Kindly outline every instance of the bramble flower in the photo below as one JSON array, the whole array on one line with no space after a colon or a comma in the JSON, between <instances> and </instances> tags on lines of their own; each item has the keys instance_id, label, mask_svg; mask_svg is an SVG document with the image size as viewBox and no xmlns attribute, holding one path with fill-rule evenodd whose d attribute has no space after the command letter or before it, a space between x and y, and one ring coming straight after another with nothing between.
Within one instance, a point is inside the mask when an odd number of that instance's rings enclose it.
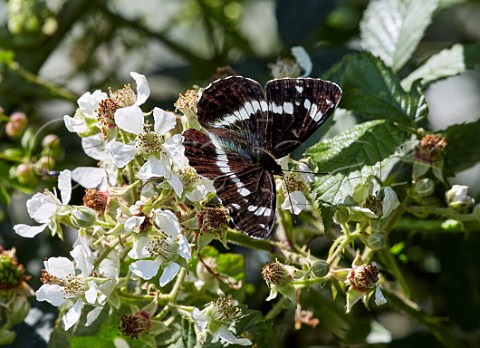
<instances>
[{"instance_id":1,"label":"bramble flower","mask_svg":"<svg viewBox=\"0 0 480 348\"><path fill-rule=\"evenodd\" d=\"M53 257L44 262L45 269L43 270L42 279L43 285L37 290L36 295L38 301L46 301L57 307L75 301L73 306L67 311L63 317L63 321L66 331L70 329L80 318L84 303L96 307L87 314L87 326L91 325L97 318L107 301L107 296L110 295L114 288L118 277L118 263L110 259L104 259L98 269L98 277L89 277L94 268L93 264L96 258L95 254L89 249L87 241L83 238L79 236L70 254L73 256L74 262L64 257ZM106 278L99 278L103 274ZM76 270L80 270L78 274Z\"/></svg>"},{"instance_id":2,"label":"bramble flower","mask_svg":"<svg viewBox=\"0 0 480 348\"><path fill-rule=\"evenodd\" d=\"M452 208L461 211L466 211L475 204L475 199L467 194L468 190L468 186L462 185L453 185L451 189L446 192L445 196L447 204Z\"/></svg>"},{"instance_id":3,"label":"bramble flower","mask_svg":"<svg viewBox=\"0 0 480 348\"><path fill-rule=\"evenodd\" d=\"M281 206L281 209L285 210L289 210L293 214L300 214L308 205L306 194L308 195L307 190L309 186L314 180L313 175L307 165L300 163L298 166L298 172L292 172L284 176L285 179L287 194L284 201Z\"/></svg>"},{"instance_id":4,"label":"bramble flower","mask_svg":"<svg viewBox=\"0 0 480 348\"><path fill-rule=\"evenodd\" d=\"M159 281L161 288L173 280L180 270L181 264L186 265L186 261L191 260L191 253L189 244L185 236L180 233L180 225L178 220L174 213L168 210L158 210L154 212L155 214L155 226L163 232L156 234L151 234L147 237L140 237L127 255L131 258L137 260L130 265L130 271L143 279L148 280L157 275L161 265L164 269ZM143 259L154 257L154 260L145 260Z\"/></svg>"},{"instance_id":5,"label":"bramble flower","mask_svg":"<svg viewBox=\"0 0 480 348\"><path fill-rule=\"evenodd\" d=\"M47 190L43 193L37 193L28 200L27 201L27 209L29 214L32 219L41 224L38 226L31 226L24 224L18 224L14 226L15 232L19 235L26 238L31 238L44 231L47 227L51 230L52 235L57 234L62 238L62 230L60 224L62 218L69 215L72 208L68 204L70 200L72 187L71 182L72 173L68 170L60 172L58 179L58 188L60 192L61 200L59 200L55 194Z\"/></svg>"},{"instance_id":6,"label":"bramble flower","mask_svg":"<svg viewBox=\"0 0 480 348\"><path fill-rule=\"evenodd\" d=\"M351 211L360 213L368 218L377 219L383 219L389 217L394 210L400 205L398 198L394 190L389 186L382 188L376 188L371 177L369 177L364 185L359 184L355 187L354 192L345 202ZM355 220L355 215L352 216Z\"/></svg>"},{"instance_id":7,"label":"bramble flower","mask_svg":"<svg viewBox=\"0 0 480 348\"><path fill-rule=\"evenodd\" d=\"M94 93L86 92L77 100L79 107L73 117L66 115L64 117L64 122L66 127L70 132L77 133L79 136L84 137L92 134L98 132L98 128L92 126L97 124L97 112L100 102L108 98L108 95L100 90L96 90Z\"/></svg>"},{"instance_id":8,"label":"bramble flower","mask_svg":"<svg viewBox=\"0 0 480 348\"><path fill-rule=\"evenodd\" d=\"M194 308L192 312L192 318L194 321L198 335L197 336L201 344L205 343L207 333L212 335L211 342L215 343L219 341L224 345L234 344L246 346L251 346L252 342L246 338L238 338L234 329L235 323L238 320L243 316L242 311L234 305L234 301L230 298L226 298L222 296L215 301L210 303L201 312L198 308Z\"/></svg>"}]
</instances>

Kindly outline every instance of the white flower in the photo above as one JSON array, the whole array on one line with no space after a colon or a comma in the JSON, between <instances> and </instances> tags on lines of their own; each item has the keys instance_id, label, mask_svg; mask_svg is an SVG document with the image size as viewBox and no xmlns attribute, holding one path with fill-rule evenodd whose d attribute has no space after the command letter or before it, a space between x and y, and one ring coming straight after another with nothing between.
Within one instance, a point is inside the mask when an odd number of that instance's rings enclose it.
<instances>
[{"instance_id":1,"label":"white flower","mask_svg":"<svg viewBox=\"0 0 480 348\"><path fill-rule=\"evenodd\" d=\"M192 319L194 320L196 328L199 332L200 340L204 341L207 332L212 335L212 344L220 340L223 345L235 344L245 346L250 346L253 344L249 339L236 337L232 327L232 325L227 326L228 322L234 323L236 318L225 318L219 310L218 308L219 301L213 302L201 311L196 308L193 309L192 314Z\"/></svg>"},{"instance_id":2,"label":"white flower","mask_svg":"<svg viewBox=\"0 0 480 348\"><path fill-rule=\"evenodd\" d=\"M54 233L61 234L61 229L58 224L58 220L61 216L69 213L69 209L67 206L71 197L71 180L72 174L69 170L65 170L60 173L58 179L58 188L60 192L61 200L58 199L52 192L48 191L44 193L37 193L28 200L26 204L29 215L32 219L41 224L38 226L31 226L24 224L18 224L14 226L15 232L21 236L27 238L32 238L43 231L48 227Z\"/></svg>"},{"instance_id":3,"label":"white flower","mask_svg":"<svg viewBox=\"0 0 480 348\"><path fill-rule=\"evenodd\" d=\"M70 132L74 132L80 135L89 133L90 129L88 125L90 123L96 123L96 111L98 108L101 101L108 98L107 94L97 89L93 94L89 92L84 93L77 101L79 108L76 114L72 117L65 115L64 118L64 122L66 127Z\"/></svg>"},{"instance_id":4,"label":"white flower","mask_svg":"<svg viewBox=\"0 0 480 348\"><path fill-rule=\"evenodd\" d=\"M142 111L139 106L143 104L148 98L150 94L150 89L146 77L142 75L135 72L131 72L130 74L135 81L137 85L137 98L134 105L129 106L116 110L114 117L116 125L123 130L137 135L143 132L144 119L144 115Z\"/></svg>"},{"instance_id":5,"label":"white flower","mask_svg":"<svg viewBox=\"0 0 480 348\"><path fill-rule=\"evenodd\" d=\"M468 195L468 186L462 185L453 185L451 189L447 191L445 195L447 204L451 207L457 209L468 208L474 205L476 201L472 197Z\"/></svg>"},{"instance_id":6,"label":"white flower","mask_svg":"<svg viewBox=\"0 0 480 348\"><path fill-rule=\"evenodd\" d=\"M287 186L297 188L299 189L288 193L284 201L281 206L281 209L285 210L289 210L293 214L299 214L308 207L308 202L304 192L308 186L313 182L314 178L313 174L308 167L308 166L301 162L298 166L298 171L291 172L285 176L285 181L291 184L287 184ZM288 170L288 166L289 156L285 156L287 157L282 158L280 162L283 170Z\"/></svg>"},{"instance_id":7,"label":"white flower","mask_svg":"<svg viewBox=\"0 0 480 348\"><path fill-rule=\"evenodd\" d=\"M215 189L213 185L213 181L207 178L200 176L199 177L198 182L196 182L194 187L193 190L186 192L186 196L190 201L194 202L198 202L204 200L209 192L215 192Z\"/></svg>"},{"instance_id":8,"label":"white flower","mask_svg":"<svg viewBox=\"0 0 480 348\"><path fill-rule=\"evenodd\" d=\"M132 263L129 267L132 273L146 280L150 279L158 274L161 265L165 268L160 278L160 286L162 287L172 281L178 273L181 267L179 264L191 259L191 253L189 244L185 236L180 233L180 225L175 214L167 210L156 210L155 224L158 228L164 231L164 234L155 235L148 237L140 237L128 254L133 259L139 260ZM142 260L154 256L155 260Z\"/></svg>"}]
</instances>

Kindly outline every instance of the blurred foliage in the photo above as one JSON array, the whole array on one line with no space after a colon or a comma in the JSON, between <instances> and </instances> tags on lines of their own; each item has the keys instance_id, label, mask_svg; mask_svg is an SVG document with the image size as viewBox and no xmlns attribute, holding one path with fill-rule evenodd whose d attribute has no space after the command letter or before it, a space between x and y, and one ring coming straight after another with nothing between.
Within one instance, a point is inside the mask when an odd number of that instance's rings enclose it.
<instances>
[{"instance_id":1,"label":"blurred foliage","mask_svg":"<svg viewBox=\"0 0 480 348\"><path fill-rule=\"evenodd\" d=\"M43 234L32 241L18 238L12 232L12 224L24 220L23 203L8 207L11 193L17 200L20 187L27 193L52 183L40 181L45 173L37 171L22 184L10 172L22 164L36 164L44 154L52 157L43 169L66 168L88 162L79 145L63 128L60 117L74 112L76 100L84 91L122 86L131 70L147 74L153 89L149 104L172 109L173 101L191 85L205 85L215 76L219 67L231 66L239 74L264 82L270 78L267 65L280 57L289 57L291 46L301 45L310 53L314 68L312 76L326 76L340 84L345 91L341 107L356 111L356 119L366 116L381 119L387 105L397 121L408 127L413 119L425 117L427 110L413 77L418 66L433 54L456 43L466 44L465 64L469 69L478 66L480 7L479 1L440 1L430 26L410 61L396 65L396 72L368 54L349 56L359 48L359 24L369 1L355 0L304 0L172 0L136 2L108 0L93 1L1 0L0 5L0 105L3 109L0 133L0 151L11 155L0 158L1 243L9 247L16 245L18 258L33 275L32 287L38 287L39 270L37 265L48 255L67 254L69 241L59 242ZM271 345L277 347L327 345L334 346L369 345L368 335L377 321L392 330L393 340L380 346L392 347L439 346L438 337L431 333L444 330L455 337L451 346L478 346L480 327L480 276L479 231L477 225L468 233L449 232L435 221L426 220L414 228L412 224L398 224L390 235L391 253L382 255L385 264L392 264L390 258L398 259L400 271L407 275L412 298L424 311L387 293L389 305L368 310L356 306L351 314L344 314L344 303L330 301L331 293L317 286L302 297L303 306L313 311L320 323L316 328L304 327L298 331L293 330L293 310L286 311L276 320ZM454 150L446 156L446 168L450 175L478 163L478 121L473 125L459 125L448 128L444 134ZM41 318L34 323L18 325L16 346L46 347L46 343L37 333ZM247 296L249 308L267 313L273 304L263 302L268 290L256 275L246 274L250 282L258 286L254 296ZM17 110L26 113L29 123L28 130L20 138L8 137L3 126ZM68 156L52 153L52 147L42 147L39 143L48 133L57 133ZM329 247L329 242L323 239L312 242L319 255ZM246 258L250 268L259 269L261 254ZM65 338L57 334L52 341L61 347ZM446 58L442 56L432 63L435 71ZM190 329L186 323L181 329L186 337ZM116 326L108 321L101 331ZM322 217L332 218L326 206ZM451 75L439 73L431 81ZM386 270L385 277L391 277L396 270ZM458 62L450 53L447 58Z\"/></svg>"}]
</instances>

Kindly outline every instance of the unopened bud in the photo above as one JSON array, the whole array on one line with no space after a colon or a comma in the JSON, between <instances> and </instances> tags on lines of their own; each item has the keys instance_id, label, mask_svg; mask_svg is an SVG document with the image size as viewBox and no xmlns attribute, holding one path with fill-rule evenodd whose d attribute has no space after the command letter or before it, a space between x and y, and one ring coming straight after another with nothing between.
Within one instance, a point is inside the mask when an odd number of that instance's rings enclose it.
<instances>
[{"instance_id":1,"label":"unopened bud","mask_svg":"<svg viewBox=\"0 0 480 348\"><path fill-rule=\"evenodd\" d=\"M71 221L73 225L77 228L86 228L94 225L97 219L97 212L94 210L85 206L81 206L73 209L71 216Z\"/></svg>"},{"instance_id":2,"label":"unopened bud","mask_svg":"<svg viewBox=\"0 0 480 348\"><path fill-rule=\"evenodd\" d=\"M373 250L380 250L386 247L386 236L382 233L373 233L368 236L365 242L368 247Z\"/></svg>"},{"instance_id":3,"label":"unopened bud","mask_svg":"<svg viewBox=\"0 0 480 348\"><path fill-rule=\"evenodd\" d=\"M315 276L320 278L326 276L329 272L329 264L324 260L319 260L315 262L312 267L312 271Z\"/></svg>"},{"instance_id":4,"label":"unopened bud","mask_svg":"<svg viewBox=\"0 0 480 348\"><path fill-rule=\"evenodd\" d=\"M427 197L433 194L435 187L434 181L428 178L422 178L415 182L414 187L414 191L421 197Z\"/></svg>"},{"instance_id":5,"label":"unopened bud","mask_svg":"<svg viewBox=\"0 0 480 348\"><path fill-rule=\"evenodd\" d=\"M461 211L465 211L472 207L475 203L475 200L467 194L468 190L468 186L462 185L453 185L451 189L447 191L445 195L447 204L452 208Z\"/></svg>"},{"instance_id":6,"label":"unopened bud","mask_svg":"<svg viewBox=\"0 0 480 348\"><path fill-rule=\"evenodd\" d=\"M342 224L343 224L348 222L350 218L350 214L348 209L345 207L341 206L337 208L334 214L334 218L337 223Z\"/></svg>"}]
</instances>

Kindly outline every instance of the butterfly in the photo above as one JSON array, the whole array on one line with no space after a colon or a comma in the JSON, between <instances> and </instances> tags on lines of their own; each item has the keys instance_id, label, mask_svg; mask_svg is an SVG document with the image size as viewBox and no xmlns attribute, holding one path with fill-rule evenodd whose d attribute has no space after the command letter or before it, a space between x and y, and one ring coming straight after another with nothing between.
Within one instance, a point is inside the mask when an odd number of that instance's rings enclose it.
<instances>
[{"instance_id":1,"label":"butterfly","mask_svg":"<svg viewBox=\"0 0 480 348\"><path fill-rule=\"evenodd\" d=\"M340 101L342 92L339 86L332 82L310 78L287 78L272 80L267 83L264 91L259 83L251 79L239 76L233 76L213 82L204 89L197 104L197 117L205 132L190 128L183 132L185 153L190 165L196 169L197 173L212 180L219 199L228 212L236 228L255 238L267 238L273 229L275 221L276 195L274 175L283 175L282 169L276 160L289 154L297 148L319 128L334 111Z\"/></svg>"}]
</instances>

